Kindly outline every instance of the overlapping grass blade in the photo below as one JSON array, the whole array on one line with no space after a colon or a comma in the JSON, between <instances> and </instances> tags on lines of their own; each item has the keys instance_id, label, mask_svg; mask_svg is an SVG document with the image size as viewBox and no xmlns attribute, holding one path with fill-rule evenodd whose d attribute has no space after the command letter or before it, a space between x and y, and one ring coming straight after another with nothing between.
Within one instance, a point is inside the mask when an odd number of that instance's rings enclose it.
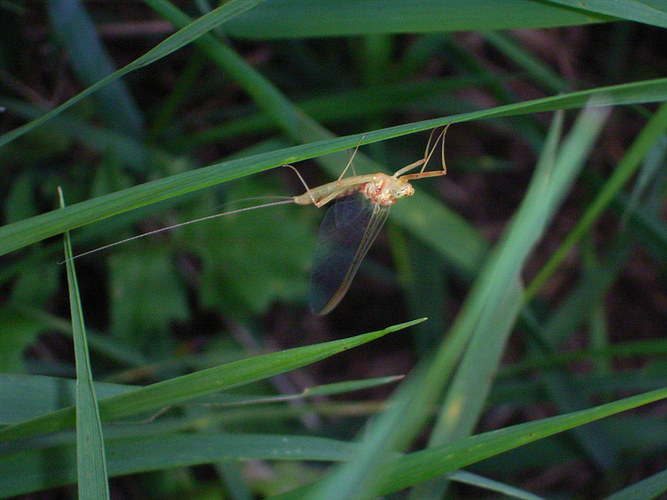
<instances>
[{"instance_id":1,"label":"overlapping grass blade","mask_svg":"<svg viewBox=\"0 0 667 500\"><path fill-rule=\"evenodd\" d=\"M252 459L342 461L350 460L359 450L354 444L328 439L297 436L206 433L171 434L107 440L109 474L113 476L183 466L215 462L226 459ZM387 474L381 486L382 494L404 489L506 451L612 415L667 398L667 388L658 390L569 414L527 423L462 439L450 444L391 458L387 465L391 473ZM25 493L72 482L75 477L73 445L44 443L28 451L13 451L4 455L0 461L0 495L7 496ZM312 490L307 487L275 498L312 498ZM48 474L44 474L44 463L38 459L46 453L63 459L48 462ZM8 473L15 470L25 471L20 475ZM664 484L664 479L657 475L658 484Z\"/></svg>"},{"instance_id":2,"label":"overlapping grass blade","mask_svg":"<svg viewBox=\"0 0 667 500\"><path fill-rule=\"evenodd\" d=\"M393 332L418 324L425 319L419 319L346 339L292 349L233 362L157 383L146 387L100 400L99 404L102 421L109 421L123 417L158 410L213 393L247 384L306 365L371 341ZM70 429L74 426L75 409L71 407L0 429L0 442Z\"/></svg>"},{"instance_id":3,"label":"overlapping grass blade","mask_svg":"<svg viewBox=\"0 0 667 500\"><path fill-rule=\"evenodd\" d=\"M108 467L110 476L138 473L177 467L219 462L228 459L309 460L338 461L347 460L354 449L353 445L340 441L320 438L299 436L208 432L204 433L183 433L107 440ZM76 477L74 446L65 444L47 445L37 446L26 452L15 452L0 457L0 497L17 495L74 482ZM45 456L60 457L56 460L43 461L39 458ZM21 474L11 473L21 469Z\"/></svg>"},{"instance_id":4,"label":"overlapping grass blade","mask_svg":"<svg viewBox=\"0 0 667 500\"><path fill-rule=\"evenodd\" d=\"M377 494L384 494L400 490L442 475L470 464L560 432L578 427L622 411L628 410L639 405L647 404L667 398L667 388L658 390L580 411L526 423L458 440L450 444L413 453L407 456L394 459L387 465L387 472L384 476L384 481Z\"/></svg>"},{"instance_id":5,"label":"overlapping grass blade","mask_svg":"<svg viewBox=\"0 0 667 500\"><path fill-rule=\"evenodd\" d=\"M488 258L452 328L429 364L422 367L416 376L401 387L390 410L372 422L357 460L335 472L317 489L322 498L334 498L343 492L343 496L373 491L387 470L382 459L390 451L403 449L420 430L431 406L450 377L462 353L468 348L475 366L464 365L466 373L460 388L464 393L469 390L466 377L477 380L475 370L480 370L480 363L489 363L494 366L505 342L495 343L494 321L501 325L500 329L506 337L521 304L521 297L518 276L524 262L573 179L601 127L607 113L589 107L585 112L561 153L557 162L553 162L553 145L540 164L516 218L496 250ZM461 410L473 412L470 421L459 414L461 428L443 430L436 427L436 442L441 443L468 433L488 389L481 392L482 400L476 400L476 390L464 398L473 407ZM495 347L490 354L495 362L486 357L484 344L489 343ZM451 408L444 407L442 417L443 422L451 420ZM456 401L457 415L461 404L461 392L457 392L451 401ZM467 347L479 330L483 341ZM553 131L551 142L559 135ZM482 377L488 377L488 372L482 372Z\"/></svg>"}]
</instances>

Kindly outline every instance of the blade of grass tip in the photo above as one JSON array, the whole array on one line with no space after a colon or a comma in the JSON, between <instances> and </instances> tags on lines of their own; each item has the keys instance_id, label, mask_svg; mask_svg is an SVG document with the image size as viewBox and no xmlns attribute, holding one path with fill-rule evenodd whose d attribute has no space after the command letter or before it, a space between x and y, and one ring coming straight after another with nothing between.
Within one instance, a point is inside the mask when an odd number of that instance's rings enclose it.
<instances>
[{"instance_id":1,"label":"blade of grass tip","mask_svg":"<svg viewBox=\"0 0 667 500\"><path fill-rule=\"evenodd\" d=\"M183 47L205 34L209 31L239 14L252 8L265 0L229 0L228 2L194 21L173 34L142 56L94 84L72 98L38 118L5 134L0 137L0 148L64 111L94 92L125 75L133 71L149 65Z\"/></svg>"},{"instance_id":2,"label":"blade of grass tip","mask_svg":"<svg viewBox=\"0 0 667 500\"><path fill-rule=\"evenodd\" d=\"M345 339L291 349L232 362L160 382L112 397L101 399L99 403L101 419L107 421L162 409L227 389L241 386L305 366L379 338L388 334L420 323L427 318L422 318ZM0 442L70 429L74 423L74 409L69 407L26 421L0 429Z\"/></svg>"},{"instance_id":3,"label":"blade of grass tip","mask_svg":"<svg viewBox=\"0 0 667 500\"><path fill-rule=\"evenodd\" d=\"M69 232L64 232L64 244L65 256L68 261L66 265L69 288L69 295L72 321L77 380L76 387L76 421L77 443L77 476L79 498L93 500L109 498L108 478L107 474L104 442L99 412L92 375L89 356L83 315L74 264L71 260L72 252ZM58 188L61 208L65 206L62 190Z\"/></svg>"},{"instance_id":4,"label":"blade of grass tip","mask_svg":"<svg viewBox=\"0 0 667 500\"><path fill-rule=\"evenodd\" d=\"M621 160L614 172L595 198L589 205L581 219L545 265L541 268L539 272L527 288L525 296L526 301L532 299L568 254L573 247L590 228L634 174L641 165L641 161L653 145L663 137L667 126L667 103L661 106L648 122Z\"/></svg>"},{"instance_id":5,"label":"blade of grass tip","mask_svg":"<svg viewBox=\"0 0 667 500\"><path fill-rule=\"evenodd\" d=\"M506 497L524 500L543 500L544 498L504 483L462 470L458 470L447 475L449 480L470 485L490 491L499 493Z\"/></svg>"}]
</instances>

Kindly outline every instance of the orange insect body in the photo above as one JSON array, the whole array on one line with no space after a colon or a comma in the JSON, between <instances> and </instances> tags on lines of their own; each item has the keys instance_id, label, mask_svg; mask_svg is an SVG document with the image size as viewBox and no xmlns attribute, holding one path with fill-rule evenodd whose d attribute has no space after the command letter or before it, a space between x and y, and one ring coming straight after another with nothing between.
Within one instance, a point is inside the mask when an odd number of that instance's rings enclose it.
<instances>
[{"instance_id":1,"label":"orange insect body","mask_svg":"<svg viewBox=\"0 0 667 500\"><path fill-rule=\"evenodd\" d=\"M313 204L320 207L335 199L355 194L360 193L374 205L390 206L399 199L414 194L414 189L404 177L391 176L383 173L374 174L358 176L331 182L315 188L309 189L304 193L293 198L294 202L301 205Z\"/></svg>"}]
</instances>

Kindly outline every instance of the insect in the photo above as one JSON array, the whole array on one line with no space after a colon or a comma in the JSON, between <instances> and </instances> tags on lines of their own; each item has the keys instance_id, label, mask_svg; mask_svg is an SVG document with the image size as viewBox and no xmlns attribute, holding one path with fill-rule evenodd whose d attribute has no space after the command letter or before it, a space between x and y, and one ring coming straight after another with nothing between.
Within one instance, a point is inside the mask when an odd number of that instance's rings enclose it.
<instances>
[{"instance_id":1,"label":"insect","mask_svg":"<svg viewBox=\"0 0 667 500\"><path fill-rule=\"evenodd\" d=\"M325 315L335 308L347 291L362 261L387 219L390 207L398 200L415 194L410 181L424 178L440 176L447 174L444 152L444 139L449 123L431 144L435 130L430 135L423 158L401 168L392 175L381 173L344 177L351 166L359 146L358 144L338 180L311 189L293 165L285 165L294 171L307 190L303 194L278 201L211 215L162 228L109 244L75 256L77 258L127 242L164 231L223 216L283 204L314 205L319 208L333 201L334 205L325 214L317 239L311 276L310 307L315 314ZM425 171L426 167L442 139L442 170ZM420 172L406 173L421 166Z\"/></svg>"}]
</instances>

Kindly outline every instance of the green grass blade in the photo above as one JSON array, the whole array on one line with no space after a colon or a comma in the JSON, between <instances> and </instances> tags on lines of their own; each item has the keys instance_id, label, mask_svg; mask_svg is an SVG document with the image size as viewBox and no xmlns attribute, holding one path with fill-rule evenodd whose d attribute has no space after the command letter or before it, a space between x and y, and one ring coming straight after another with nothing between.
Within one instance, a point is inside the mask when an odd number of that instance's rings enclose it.
<instances>
[{"instance_id":1,"label":"green grass blade","mask_svg":"<svg viewBox=\"0 0 667 500\"><path fill-rule=\"evenodd\" d=\"M75 380L61 378L32 375L0 374L0 391L3 403L0 407L0 425L14 424L68 407L74 404L76 391ZM404 376L389 376L383 377L342 382L309 387L299 393L271 396L214 394L204 398L207 404L221 406L242 406L248 404L269 403L346 394L357 391L399 382ZM139 389L139 386L97 382L95 388L97 398L105 398Z\"/></svg>"},{"instance_id":2,"label":"green grass blade","mask_svg":"<svg viewBox=\"0 0 667 500\"><path fill-rule=\"evenodd\" d=\"M349 460L356 452L355 445L327 439L296 436L209 434L193 434L189 433L128 439L113 439L108 441L110 475L128 474L174 467L214 462L227 458L242 459L267 459L340 461ZM443 447L413 453L404 457L393 459L390 465L394 474L382 485L386 493L410 486L502 452L571 428L667 397L667 390L656 391L586 410L470 437ZM75 479L73 449L68 444L35 448L28 452L10 452L0 458L0 495L11 496L69 483ZM45 454L59 456L62 460L45 462L37 458ZM22 470L25 474L18 475L5 472L13 470Z\"/></svg>"},{"instance_id":3,"label":"green grass blade","mask_svg":"<svg viewBox=\"0 0 667 500\"><path fill-rule=\"evenodd\" d=\"M401 376L388 376L386 377L382 377L360 380L356 380L330 384L306 389L303 393L303 396L309 397L322 396L328 396L347 393L353 391L362 390L387 384L393 384L404 378Z\"/></svg>"},{"instance_id":4,"label":"green grass blade","mask_svg":"<svg viewBox=\"0 0 667 500\"><path fill-rule=\"evenodd\" d=\"M373 332L345 339L268 354L230 363L154 384L134 391L99 400L102 421L108 421L131 415L160 410L167 407L220 391L247 384L301 367L371 341L393 332L418 324L425 319L418 319ZM33 419L0 429L0 442L70 429L74 424L74 408L70 407Z\"/></svg>"},{"instance_id":5,"label":"green grass blade","mask_svg":"<svg viewBox=\"0 0 667 500\"><path fill-rule=\"evenodd\" d=\"M639 499L648 500L659 497L667 492L667 470L664 470L619 491L612 495L608 496L606 500L632 500Z\"/></svg>"},{"instance_id":6,"label":"green grass blade","mask_svg":"<svg viewBox=\"0 0 667 500\"><path fill-rule=\"evenodd\" d=\"M465 471L460 470L447 474L449 480L471 485L479 488L498 493L508 498L515 498L523 500L543 500L544 497L540 497L498 481L495 481L482 476Z\"/></svg>"},{"instance_id":7,"label":"green grass blade","mask_svg":"<svg viewBox=\"0 0 667 500\"><path fill-rule=\"evenodd\" d=\"M114 476L217 462L228 459L241 460L304 460L337 461L347 460L354 450L353 445L337 440L301 436L237 434L208 432L204 433L186 433L107 440L109 475ZM73 445L57 445L35 446L31 450L11 452L0 456L0 497L13 496L71 483L77 480ZM43 456L58 457L58 460L44 460ZM15 474L18 469L22 474Z\"/></svg>"},{"instance_id":8,"label":"green grass blade","mask_svg":"<svg viewBox=\"0 0 667 500\"><path fill-rule=\"evenodd\" d=\"M94 386L86 337L83 315L75 270L73 262L68 261L66 266L68 281L77 377L76 390L77 478L79 498L95 500L109 498L104 442L97 400ZM65 232L64 239L65 259L71 259L72 253L69 232ZM65 206L62 190L59 191L61 208Z\"/></svg>"},{"instance_id":9,"label":"green grass blade","mask_svg":"<svg viewBox=\"0 0 667 500\"><path fill-rule=\"evenodd\" d=\"M582 425L599 420L608 416L667 398L667 388L657 390L580 411L514 426L462 439L447 445L416 452L404 457L397 458L387 465L387 473L378 494L385 494L403 489L439 476L509 450Z\"/></svg>"},{"instance_id":10,"label":"green grass blade","mask_svg":"<svg viewBox=\"0 0 667 500\"><path fill-rule=\"evenodd\" d=\"M484 31L519 28L553 27L567 25L585 24L610 19L605 16L546 3L526 0L516 0L509 2L502 0L470 0L463 2L456 0L423 0L417 3L407 3L402 0L384 0L380 2L359 2L354 0L273 0L236 19L225 27L225 32L233 36L257 39L363 35L386 33L420 33L475 30Z\"/></svg>"},{"instance_id":11,"label":"green grass blade","mask_svg":"<svg viewBox=\"0 0 667 500\"><path fill-rule=\"evenodd\" d=\"M12 424L40 416L75 404L76 391L75 380L37 375L9 374L0 374L0 392L2 400L0 407L0 425ZM100 382L95 382L95 391L98 399L103 398L134 390L138 387L133 386Z\"/></svg>"},{"instance_id":12,"label":"green grass blade","mask_svg":"<svg viewBox=\"0 0 667 500\"><path fill-rule=\"evenodd\" d=\"M411 453L406 455L390 458L385 464L386 471L383 475L383 481L377 490L348 497L342 495L340 498L368 499L402 490L420 484L461 468L519 447L574 428L644 405L667 399L667 389L662 388L657 390L587 409L518 425L464 438L448 444ZM311 498L321 499L318 488L322 482L275 497L276 500Z\"/></svg>"},{"instance_id":13,"label":"green grass blade","mask_svg":"<svg viewBox=\"0 0 667 500\"><path fill-rule=\"evenodd\" d=\"M139 58L89 87L74 97L38 118L0 137L0 148L66 110L75 104L108 84L133 71L146 66L185 46L221 24L262 2L264 0L230 0L230 1L198 19L169 37Z\"/></svg>"},{"instance_id":14,"label":"green grass blade","mask_svg":"<svg viewBox=\"0 0 667 500\"><path fill-rule=\"evenodd\" d=\"M288 163L295 162L352 148L359 144L366 144L427 130L453 122L459 122L581 107L593 96L599 96L599 105L627 104L667 100L667 79L658 79L567 94L479 111L413 123L335 139L329 139L246 158L216 164L190 172L176 175L130 188L11 224L0 227L0 256L30 244L92 222L154 203ZM425 220L425 226L411 223L427 239L437 236ZM335 166L340 174L340 162Z\"/></svg>"},{"instance_id":15,"label":"green grass blade","mask_svg":"<svg viewBox=\"0 0 667 500\"><path fill-rule=\"evenodd\" d=\"M353 444L327 439L295 436L183 433L107 440L109 475L114 476L191 465L216 462L225 459L248 459L346 461L359 451ZM667 398L667 389L659 390L585 410L469 437L441 447L417 452L391 460L390 465L393 474L381 485L384 492L396 491L442 475L470 464L557 433L624 411ZM73 482L76 476L73 445L63 444L52 445L47 442L28 450L5 451L0 457L0 496L13 496ZM59 460L44 461L38 458L45 456L58 456ZM664 484L664 479L658 474L658 484ZM295 492L280 498L295 498ZM22 474L10 473L21 469Z\"/></svg>"},{"instance_id":16,"label":"green grass blade","mask_svg":"<svg viewBox=\"0 0 667 500\"><path fill-rule=\"evenodd\" d=\"M488 306L480 301L478 313L472 308L465 310L467 314L479 315L479 320L472 333L472 337L448 392L429 440L429 446L437 446L457 438L467 436L472 430L486 401L500 357L517 316L521 304L522 290L518 275L524 258L540 236L548 218L548 205L544 202L549 196L546 179L553 176L564 114L559 113L553 122L533 180L526 196L506 235L495 251L495 266L481 275L479 288L488 291ZM412 498L440 496L445 483L434 483L418 487L412 494ZM455 405L461 405L461 411L452 412Z\"/></svg>"}]
</instances>

